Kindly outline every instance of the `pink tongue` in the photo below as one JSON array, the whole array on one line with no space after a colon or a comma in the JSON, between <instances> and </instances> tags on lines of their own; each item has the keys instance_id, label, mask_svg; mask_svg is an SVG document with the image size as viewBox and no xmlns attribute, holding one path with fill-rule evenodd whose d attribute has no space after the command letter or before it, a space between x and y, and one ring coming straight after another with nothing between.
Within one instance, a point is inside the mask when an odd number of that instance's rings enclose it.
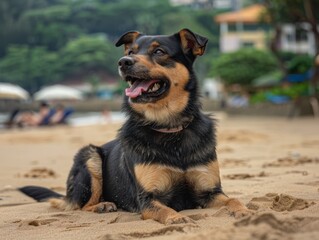
<instances>
[{"instance_id":1,"label":"pink tongue","mask_svg":"<svg viewBox=\"0 0 319 240\"><path fill-rule=\"evenodd\" d=\"M151 85L159 81L157 80L152 80L148 81L146 80L142 81L136 80L133 85L129 88L126 88L125 91L126 96L130 97L131 98L135 98L142 94L142 93L147 91Z\"/></svg>"}]
</instances>

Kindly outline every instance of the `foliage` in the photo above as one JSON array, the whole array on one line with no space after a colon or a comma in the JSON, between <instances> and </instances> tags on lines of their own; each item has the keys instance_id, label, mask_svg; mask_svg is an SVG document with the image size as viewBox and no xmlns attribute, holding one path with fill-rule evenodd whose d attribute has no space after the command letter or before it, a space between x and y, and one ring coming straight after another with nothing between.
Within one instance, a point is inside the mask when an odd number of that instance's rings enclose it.
<instances>
[{"instance_id":1,"label":"foliage","mask_svg":"<svg viewBox=\"0 0 319 240\"><path fill-rule=\"evenodd\" d=\"M32 91L36 90L43 85L56 82L61 79L61 77L79 73L93 72L99 70L106 70L111 73L115 74L116 68L116 64L119 54L117 50L117 52L112 49L112 44L103 36L83 36L70 42L58 52L52 52L48 51L43 47L39 47L29 48L28 46L22 45L11 46L8 51L8 55L0 61L0 78L13 83L18 84Z\"/></svg>"},{"instance_id":2,"label":"foliage","mask_svg":"<svg viewBox=\"0 0 319 240\"><path fill-rule=\"evenodd\" d=\"M314 61L313 58L308 55L300 55L291 59L291 61L289 61L287 68L288 69L288 73L293 74L301 74L307 72L312 66Z\"/></svg>"},{"instance_id":3,"label":"foliage","mask_svg":"<svg viewBox=\"0 0 319 240\"><path fill-rule=\"evenodd\" d=\"M48 52L45 48L41 47L30 48L25 45L19 45L14 46L9 47L7 56L0 62L0 78L6 81L21 85L31 91L35 91L41 86L46 84L50 82L53 83L57 81L60 76L59 74L61 65L60 64L59 57L57 53Z\"/></svg>"},{"instance_id":4,"label":"foliage","mask_svg":"<svg viewBox=\"0 0 319 240\"><path fill-rule=\"evenodd\" d=\"M313 39L315 44L314 55L317 56L319 55L319 30L317 26L319 19L319 1L317 0L263 0L266 5L266 10L270 20L270 24L272 24L275 30L275 34L271 46L272 51L278 56L278 48L283 24L288 24L286 23L294 24L297 30L299 29L303 30L302 28L302 24L306 23L309 25L308 30L312 32L314 37ZM316 87L319 83L319 65L313 65L313 74L311 78L309 83L312 85L313 89L317 89ZM284 71L285 70L282 62L279 63ZM316 91L312 94L316 95Z\"/></svg>"},{"instance_id":5,"label":"foliage","mask_svg":"<svg viewBox=\"0 0 319 240\"><path fill-rule=\"evenodd\" d=\"M74 40L68 42L66 46L61 50L60 54L61 58L61 62L64 68L64 73L69 74L82 72L87 72L99 70L104 69L111 73L115 74L117 70L117 66L116 65L119 54L119 52L114 50L112 44L102 35L98 35L94 36L83 36Z\"/></svg>"},{"instance_id":6,"label":"foliage","mask_svg":"<svg viewBox=\"0 0 319 240\"><path fill-rule=\"evenodd\" d=\"M250 48L244 48L235 52L227 53L220 56L220 58L215 61L214 70L213 74L219 77L227 84L237 84L250 85L254 79L266 74L276 69L276 61L274 57L268 52Z\"/></svg>"},{"instance_id":7,"label":"foliage","mask_svg":"<svg viewBox=\"0 0 319 240\"><path fill-rule=\"evenodd\" d=\"M267 97L271 95L272 96L286 96L290 98L290 99L294 99L300 96L305 96L307 95L309 91L309 87L308 83L300 83L298 84L294 84L289 86L281 87L276 87L268 90L262 91L259 92L252 96L251 95L250 101L253 103L258 103L267 101Z\"/></svg>"},{"instance_id":8,"label":"foliage","mask_svg":"<svg viewBox=\"0 0 319 240\"><path fill-rule=\"evenodd\" d=\"M117 75L117 61L123 50L114 47L113 42L126 31L135 30L149 34L170 34L176 32L182 28L186 27L210 39L206 55L198 60L206 58L205 63L198 69L202 76L206 73L209 65L207 60L218 47L218 25L212 21L215 12L206 10L196 10L187 8L171 6L169 0L116 0L1 0L0 9L0 81L7 81L21 85L29 90L34 91L43 85L57 82L66 78L73 74L95 75L95 71L106 71L112 75Z\"/></svg>"}]
</instances>

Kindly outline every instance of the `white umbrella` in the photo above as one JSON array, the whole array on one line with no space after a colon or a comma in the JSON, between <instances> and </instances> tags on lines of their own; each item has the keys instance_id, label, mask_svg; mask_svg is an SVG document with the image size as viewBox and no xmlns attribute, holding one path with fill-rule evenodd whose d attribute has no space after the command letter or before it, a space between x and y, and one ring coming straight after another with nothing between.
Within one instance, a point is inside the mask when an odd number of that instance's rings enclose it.
<instances>
[{"instance_id":1,"label":"white umbrella","mask_svg":"<svg viewBox=\"0 0 319 240\"><path fill-rule=\"evenodd\" d=\"M61 85L55 85L47 87L46 87L42 89L34 94L34 99L37 100L79 100L83 99L82 93L78 90L67 86Z\"/></svg>"},{"instance_id":2,"label":"white umbrella","mask_svg":"<svg viewBox=\"0 0 319 240\"><path fill-rule=\"evenodd\" d=\"M15 99L26 100L30 97L29 96L28 92L19 86L8 83L0 83L0 99Z\"/></svg>"}]
</instances>

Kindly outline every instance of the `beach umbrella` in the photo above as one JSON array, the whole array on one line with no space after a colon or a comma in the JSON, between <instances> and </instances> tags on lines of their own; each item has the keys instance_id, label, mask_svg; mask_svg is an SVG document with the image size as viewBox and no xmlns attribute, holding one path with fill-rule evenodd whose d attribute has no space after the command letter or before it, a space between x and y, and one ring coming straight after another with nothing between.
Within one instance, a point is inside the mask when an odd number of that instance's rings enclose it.
<instances>
[{"instance_id":1,"label":"beach umbrella","mask_svg":"<svg viewBox=\"0 0 319 240\"><path fill-rule=\"evenodd\" d=\"M29 96L28 92L19 86L8 83L0 83L0 99L11 99L22 100L26 100L30 97Z\"/></svg>"},{"instance_id":2,"label":"beach umbrella","mask_svg":"<svg viewBox=\"0 0 319 240\"><path fill-rule=\"evenodd\" d=\"M44 100L79 100L83 99L82 92L74 88L63 85L55 85L47 87L46 87L42 89L34 94L34 99L39 101Z\"/></svg>"}]
</instances>

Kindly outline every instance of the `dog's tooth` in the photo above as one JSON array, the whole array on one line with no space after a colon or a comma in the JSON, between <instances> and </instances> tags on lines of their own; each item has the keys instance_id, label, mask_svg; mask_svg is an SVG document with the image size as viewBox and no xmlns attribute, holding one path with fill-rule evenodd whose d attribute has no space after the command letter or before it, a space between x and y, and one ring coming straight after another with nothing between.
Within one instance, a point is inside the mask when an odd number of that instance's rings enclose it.
<instances>
[{"instance_id":1,"label":"dog's tooth","mask_svg":"<svg viewBox=\"0 0 319 240\"><path fill-rule=\"evenodd\" d=\"M155 83L152 89L152 91L157 91L160 87L161 86L157 83Z\"/></svg>"},{"instance_id":2,"label":"dog's tooth","mask_svg":"<svg viewBox=\"0 0 319 240\"><path fill-rule=\"evenodd\" d=\"M132 82L130 81L128 81L129 88L130 87L132 86Z\"/></svg>"}]
</instances>

